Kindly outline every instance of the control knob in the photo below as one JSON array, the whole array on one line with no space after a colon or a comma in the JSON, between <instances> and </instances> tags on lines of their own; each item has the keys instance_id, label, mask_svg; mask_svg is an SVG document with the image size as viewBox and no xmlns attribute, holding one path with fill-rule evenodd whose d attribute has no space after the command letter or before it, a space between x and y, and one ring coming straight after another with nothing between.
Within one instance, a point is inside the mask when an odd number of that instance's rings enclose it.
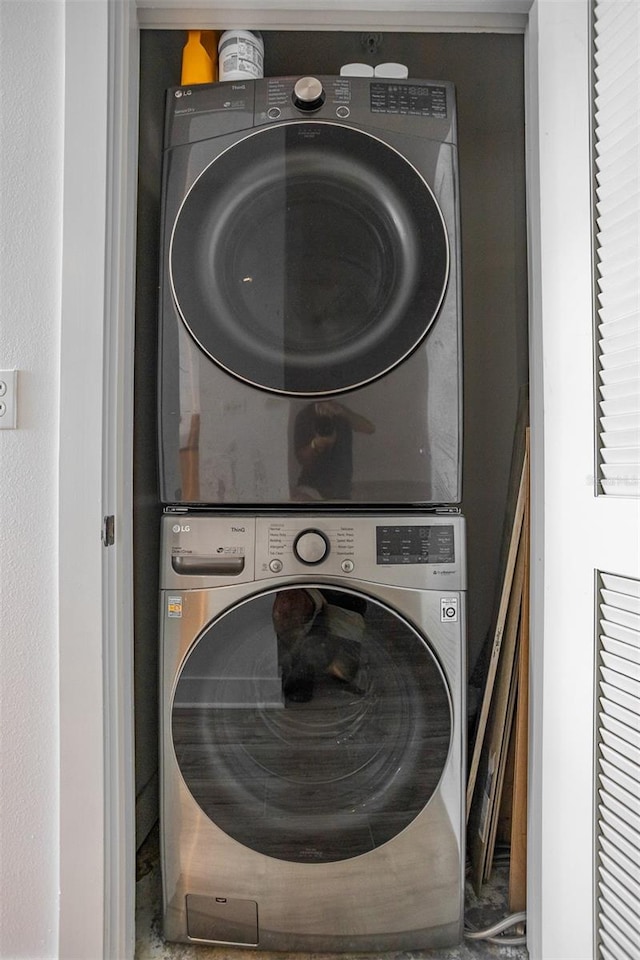
<instances>
[{"instance_id":1,"label":"control knob","mask_svg":"<svg viewBox=\"0 0 640 960\"><path fill-rule=\"evenodd\" d=\"M313 111L319 109L325 101L325 94L321 83L316 77L302 77L295 83L292 100L295 106L299 109L305 111Z\"/></svg>"},{"instance_id":2,"label":"control knob","mask_svg":"<svg viewBox=\"0 0 640 960\"><path fill-rule=\"evenodd\" d=\"M329 543L324 534L317 530L309 529L300 533L296 539L293 546L295 556L302 562L308 565L312 565L320 563L328 555L329 549Z\"/></svg>"}]
</instances>

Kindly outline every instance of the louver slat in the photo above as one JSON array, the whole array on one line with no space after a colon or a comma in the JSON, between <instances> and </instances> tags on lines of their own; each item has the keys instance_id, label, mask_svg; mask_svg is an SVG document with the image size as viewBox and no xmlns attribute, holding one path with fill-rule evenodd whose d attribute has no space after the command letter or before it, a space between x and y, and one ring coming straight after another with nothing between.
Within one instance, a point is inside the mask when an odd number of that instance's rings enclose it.
<instances>
[{"instance_id":1,"label":"louver slat","mask_svg":"<svg viewBox=\"0 0 640 960\"><path fill-rule=\"evenodd\" d=\"M628 333L611 337L610 343L608 340L603 341L603 355L623 355L631 351L634 358L637 354L638 347L640 344L640 330L634 330Z\"/></svg>"},{"instance_id":2,"label":"louver slat","mask_svg":"<svg viewBox=\"0 0 640 960\"><path fill-rule=\"evenodd\" d=\"M614 750L605 744L601 744L602 753L604 758L602 762L605 772L613 772L614 768L624 775L624 783L630 791L639 794L640 792L640 766L629 761L624 755L620 755Z\"/></svg>"},{"instance_id":3,"label":"louver slat","mask_svg":"<svg viewBox=\"0 0 640 960\"><path fill-rule=\"evenodd\" d=\"M603 714L616 716L622 723L626 724L635 723L637 726L638 720L636 706L632 697L620 687L620 683L613 684L605 682L608 678L603 669L602 674L603 678L601 683L602 691L607 700L602 702L603 710Z\"/></svg>"},{"instance_id":4,"label":"louver slat","mask_svg":"<svg viewBox=\"0 0 640 960\"><path fill-rule=\"evenodd\" d=\"M623 381L600 385L599 391L601 396L604 400L630 395L633 391L633 387Z\"/></svg>"},{"instance_id":5,"label":"louver slat","mask_svg":"<svg viewBox=\"0 0 640 960\"><path fill-rule=\"evenodd\" d=\"M601 369L600 375L602 382L606 385L612 383L624 383L627 393L635 393L638 385L633 382L633 378L640 372L640 357L637 362L632 363L607 369Z\"/></svg>"},{"instance_id":6,"label":"louver slat","mask_svg":"<svg viewBox=\"0 0 640 960\"><path fill-rule=\"evenodd\" d=\"M608 909L605 905L610 905L616 912L622 916L636 938L640 937L640 917L634 914L622 900L611 890L605 887L603 890L603 896L600 901L604 909Z\"/></svg>"},{"instance_id":7,"label":"louver slat","mask_svg":"<svg viewBox=\"0 0 640 960\"><path fill-rule=\"evenodd\" d=\"M638 172L633 164L636 154L636 145L634 141L627 137L625 141L626 145L620 148L614 162L609 156L596 157L594 163L595 171L602 171L602 174L609 173L612 169L629 171L632 181ZM597 183L602 185L602 189L610 189L611 181L608 177L597 173L596 178ZM601 102L596 101L596 105L600 110L607 105ZM629 109L625 101L625 110Z\"/></svg>"},{"instance_id":8,"label":"louver slat","mask_svg":"<svg viewBox=\"0 0 640 960\"><path fill-rule=\"evenodd\" d=\"M601 946L601 955L604 960L618 960L618 958L604 946Z\"/></svg>"},{"instance_id":9,"label":"louver slat","mask_svg":"<svg viewBox=\"0 0 640 960\"><path fill-rule=\"evenodd\" d=\"M640 397L636 395L616 397L611 400L603 400L601 406L606 416L617 416L635 413L640 403Z\"/></svg>"},{"instance_id":10,"label":"louver slat","mask_svg":"<svg viewBox=\"0 0 640 960\"><path fill-rule=\"evenodd\" d=\"M615 799L602 792L599 797L602 801L600 812L602 819L609 823L614 823L622 835L634 848L638 848L638 840L640 840L640 835L637 830L634 830L632 825L627 823L626 812Z\"/></svg>"},{"instance_id":11,"label":"louver slat","mask_svg":"<svg viewBox=\"0 0 640 960\"><path fill-rule=\"evenodd\" d=\"M638 325L635 318L631 317L617 319L608 325L602 324L599 328L601 339L608 341L615 340L620 337L633 333L638 334Z\"/></svg>"},{"instance_id":12,"label":"louver slat","mask_svg":"<svg viewBox=\"0 0 640 960\"><path fill-rule=\"evenodd\" d=\"M624 30L630 11L633 7L635 0L620 0L614 3L607 2L601 3L598 12L598 20L610 30L615 30L615 27L620 27L620 21L622 21L622 27Z\"/></svg>"},{"instance_id":13,"label":"louver slat","mask_svg":"<svg viewBox=\"0 0 640 960\"><path fill-rule=\"evenodd\" d=\"M610 574L601 574L599 578L599 628L596 671L596 692L598 708L596 723L596 796L597 818L595 844L595 875L596 955L599 960L640 960L640 581Z\"/></svg>"},{"instance_id":14,"label":"louver slat","mask_svg":"<svg viewBox=\"0 0 640 960\"><path fill-rule=\"evenodd\" d=\"M631 956L639 954L638 948L633 946L637 941L637 930L632 924L628 922L625 915L619 911L610 903L603 899L602 904L603 920L606 926L614 931L619 931L625 939L622 941L631 945Z\"/></svg>"},{"instance_id":15,"label":"louver slat","mask_svg":"<svg viewBox=\"0 0 640 960\"><path fill-rule=\"evenodd\" d=\"M608 956L613 958L613 960L637 960L637 958L622 949L618 941L610 937L609 933L604 929L601 933L602 938L609 950Z\"/></svg>"},{"instance_id":16,"label":"louver slat","mask_svg":"<svg viewBox=\"0 0 640 960\"><path fill-rule=\"evenodd\" d=\"M615 749L620 756L626 757L640 767L640 747L636 748L609 730L603 728L600 732L603 743L608 745Z\"/></svg>"},{"instance_id":17,"label":"louver slat","mask_svg":"<svg viewBox=\"0 0 640 960\"><path fill-rule=\"evenodd\" d=\"M596 337L597 406L598 494L627 497L640 497L640 272L637 266L640 261L640 59L638 37L640 26L640 4L634 0L596 0L594 11L593 56L593 137L595 258L594 271L598 331Z\"/></svg>"},{"instance_id":18,"label":"louver slat","mask_svg":"<svg viewBox=\"0 0 640 960\"><path fill-rule=\"evenodd\" d=\"M640 597L625 594L613 589L609 589L604 587L602 591L602 596L605 602L610 608L615 608L621 611L626 611L640 615Z\"/></svg>"},{"instance_id":19,"label":"louver slat","mask_svg":"<svg viewBox=\"0 0 640 960\"><path fill-rule=\"evenodd\" d=\"M604 960L619 960L619 958L617 957L605 947L601 945L601 955Z\"/></svg>"},{"instance_id":20,"label":"louver slat","mask_svg":"<svg viewBox=\"0 0 640 960\"><path fill-rule=\"evenodd\" d=\"M626 821L636 832L640 833L640 817L636 812L638 809L638 805L633 796L625 789L613 780L601 773L599 779L603 795L605 793L627 808L626 815Z\"/></svg>"},{"instance_id":21,"label":"louver slat","mask_svg":"<svg viewBox=\"0 0 640 960\"><path fill-rule=\"evenodd\" d=\"M637 682L626 673L620 672L619 666L616 662L617 658L610 658L603 653L603 662L614 668L609 670L605 665L601 669L603 684L603 692L611 699L616 699L616 692L620 698L616 702L622 703L630 712L638 717L640 723L640 701L636 698ZM633 663L627 662L630 668L634 667Z\"/></svg>"},{"instance_id":22,"label":"louver slat","mask_svg":"<svg viewBox=\"0 0 640 960\"><path fill-rule=\"evenodd\" d=\"M631 796L631 802L640 800L640 781L637 777L636 771L636 779L620 770L618 766L610 763L603 758L601 761L601 768L607 775L607 779L616 783L624 788Z\"/></svg>"},{"instance_id":23,"label":"louver slat","mask_svg":"<svg viewBox=\"0 0 640 960\"><path fill-rule=\"evenodd\" d=\"M629 348L620 350L614 350L610 352L604 350L601 359L602 370L606 370L623 367L637 362L640 358L638 351L638 345L636 341Z\"/></svg>"},{"instance_id":24,"label":"louver slat","mask_svg":"<svg viewBox=\"0 0 640 960\"><path fill-rule=\"evenodd\" d=\"M619 851L614 848L605 851L606 841L603 840L601 856L604 869L606 870L622 884L624 888L622 899L627 903L635 903L640 895L640 886L634 876L634 870L633 863Z\"/></svg>"},{"instance_id":25,"label":"louver slat","mask_svg":"<svg viewBox=\"0 0 640 960\"><path fill-rule=\"evenodd\" d=\"M622 960L622 958L629 958L629 960L640 960L640 952L619 925L612 923L609 917L602 915L602 922L603 928L611 937L612 941L616 943L618 948L618 957Z\"/></svg>"},{"instance_id":26,"label":"louver slat","mask_svg":"<svg viewBox=\"0 0 640 960\"><path fill-rule=\"evenodd\" d=\"M609 622L603 621L601 625L603 632L607 637L615 639L628 644L635 645L635 639L636 635L633 630L629 630L625 628Z\"/></svg>"},{"instance_id":27,"label":"louver slat","mask_svg":"<svg viewBox=\"0 0 640 960\"><path fill-rule=\"evenodd\" d=\"M628 936L635 941L640 937L640 919L634 916L624 903L610 891L607 891L607 895L600 900L600 904L604 913L610 916L620 918L620 922Z\"/></svg>"},{"instance_id":28,"label":"louver slat","mask_svg":"<svg viewBox=\"0 0 640 960\"><path fill-rule=\"evenodd\" d=\"M623 834L613 828L607 819L603 818L600 823L603 838L605 838L614 846L621 850L629 859L634 864L636 869L640 868L640 849L626 840ZM617 825L621 824L619 820L611 815L610 819L612 819ZM604 887L602 892L607 896L607 888ZM640 915L637 920L640 924Z\"/></svg>"},{"instance_id":29,"label":"louver slat","mask_svg":"<svg viewBox=\"0 0 640 960\"><path fill-rule=\"evenodd\" d=\"M627 2L611 3L600 3L598 9L598 19L601 24L609 29L622 17L627 16L627 10L631 2L635 2L635 0L627 0Z\"/></svg>"}]
</instances>

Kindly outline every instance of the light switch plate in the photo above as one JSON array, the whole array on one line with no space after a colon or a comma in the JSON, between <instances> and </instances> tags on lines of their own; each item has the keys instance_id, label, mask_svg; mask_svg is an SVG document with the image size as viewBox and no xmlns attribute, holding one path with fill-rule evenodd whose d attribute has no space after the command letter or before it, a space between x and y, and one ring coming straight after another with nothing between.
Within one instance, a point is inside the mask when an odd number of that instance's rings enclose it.
<instances>
[{"instance_id":1,"label":"light switch plate","mask_svg":"<svg viewBox=\"0 0 640 960\"><path fill-rule=\"evenodd\" d=\"M15 429L17 425L17 370L0 370L0 429Z\"/></svg>"}]
</instances>

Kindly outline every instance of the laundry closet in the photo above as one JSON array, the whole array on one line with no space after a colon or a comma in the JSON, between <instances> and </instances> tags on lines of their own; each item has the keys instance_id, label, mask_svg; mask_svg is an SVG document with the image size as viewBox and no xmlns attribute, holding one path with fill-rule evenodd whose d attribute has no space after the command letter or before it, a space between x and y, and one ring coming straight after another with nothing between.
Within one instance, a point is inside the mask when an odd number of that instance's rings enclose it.
<instances>
[{"instance_id":1,"label":"laundry closet","mask_svg":"<svg viewBox=\"0 0 640 960\"><path fill-rule=\"evenodd\" d=\"M525 203L523 40L521 35L496 34L289 32L264 32L264 76L338 75L341 65L356 61L406 63L410 78L452 82L456 88L458 144L463 336L463 431L462 510L467 522L467 605L468 673L472 681L490 631L496 596L514 433L528 379L527 278ZM139 174L137 256L135 387L135 657L136 809L139 846L155 823L158 812L158 598L161 502L157 452L158 354L158 294L161 253L160 194L166 88L178 84L185 32L150 30L141 33ZM477 690L470 689L470 709L477 701ZM375 465L369 468L371 484L377 481ZM405 402L411 404L411 384L407 384ZM389 466L380 460L380 478Z\"/></svg>"}]
</instances>

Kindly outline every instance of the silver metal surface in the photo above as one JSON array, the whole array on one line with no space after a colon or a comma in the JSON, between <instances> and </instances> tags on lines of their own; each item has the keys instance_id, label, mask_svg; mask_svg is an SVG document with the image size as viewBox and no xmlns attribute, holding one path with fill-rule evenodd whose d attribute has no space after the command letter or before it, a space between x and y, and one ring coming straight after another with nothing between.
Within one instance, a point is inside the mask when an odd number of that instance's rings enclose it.
<instances>
[{"instance_id":1,"label":"silver metal surface","mask_svg":"<svg viewBox=\"0 0 640 960\"><path fill-rule=\"evenodd\" d=\"M294 542L294 554L302 562L310 565L314 565L321 562L326 558L329 547L328 542L322 533L315 530L305 530L298 536Z\"/></svg>"},{"instance_id":2,"label":"silver metal surface","mask_svg":"<svg viewBox=\"0 0 640 960\"><path fill-rule=\"evenodd\" d=\"M465 689L464 518L457 516L316 516L312 525L326 537L330 548L324 560L310 568L296 559L292 545L298 535L311 527L307 515L164 516L162 523L161 627L162 659L161 704L162 768L161 826L165 936L170 940L230 943L230 939L189 936L187 897L201 909L196 930L237 929L238 910L245 944L252 943L252 904L257 904L257 945L260 949L317 951L394 950L445 946L459 942L462 936L464 864L463 776L464 766ZM172 710L177 681L187 659L208 627L222 615L269 592L292 586L349 590L384 605L413 629L435 655L448 690L452 721L448 756L435 792L407 828L369 852L336 862L291 862L258 853L224 833L196 803L182 775L172 737ZM376 530L391 524L402 527L452 527L455 558L451 563L377 563ZM237 576L215 573L183 576L175 570L174 557L209 558L220 555L242 557L245 565ZM444 598L453 599L460 614L455 622L442 615ZM355 565L352 573L344 574L345 559ZM275 558L283 565L277 574L270 565Z\"/></svg>"},{"instance_id":3,"label":"silver metal surface","mask_svg":"<svg viewBox=\"0 0 640 960\"><path fill-rule=\"evenodd\" d=\"M246 84L229 110L220 85L200 85L185 104L180 89L167 99L162 235L159 429L161 501L166 504L249 506L297 505L314 501L344 505L352 502L383 510L393 506L459 503L461 499L462 411L462 349L459 202L455 92L451 83L427 80L404 83L411 96L438 94L444 113L418 104L415 111L382 108L376 98L396 84L373 79L319 76L325 99L321 106L306 113L292 101L293 88L299 77L267 78ZM407 237L415 232L402 212L408 186L412 183L433 209L435 233L443 232L446 285L438 268L433 274L435 299L426 312L424 328L410 335L397 354L382 352L373 368L367 362L352 363L344 375L306 382L299 377L261 383L259 363L238 368L227 354L221 356L178 297L181 272L173 269L180 249L178 225L203 186L203 177L214 180L236 147L245 152L266 149L264 141L313 136L354 139L376 159L381 185L387 175L385 157L407 173L393 178L391 206L401 217ZM360 430L348 416L346 421L353 433L350 450L330 465L328 482L309 477L296 436L296 425L308 423L313 400L330 397L368 426ZM283 353L276 339L260 338L260 347L269 366L281 364ZM366 360L374 331L383 332L376 319L365 338L355 337L349 347ZM192 265L203 260L195 246L192 259L185 253L187 288ZM255 286L251 269L240 278L245 293ZM351 284L338 282L333 294L351 295ZM397 253L410 274L414 254ZM246 327L251 355L255 356L256 340ZM215 214L216 229L224 229L225 217Z\"/></svg>"},{"instance_id":4,"label":"silver metal surface","mask_svg":"<svg viewBox=\"0 0 640 960\"><path fill-rule=\"evenodd\" d=\"M296 99L306 103L312 103L321 97L323 90L321 82L316 77L303 77L296 82L294 88L294 95Z\"/></svg>"}]
</instances>

